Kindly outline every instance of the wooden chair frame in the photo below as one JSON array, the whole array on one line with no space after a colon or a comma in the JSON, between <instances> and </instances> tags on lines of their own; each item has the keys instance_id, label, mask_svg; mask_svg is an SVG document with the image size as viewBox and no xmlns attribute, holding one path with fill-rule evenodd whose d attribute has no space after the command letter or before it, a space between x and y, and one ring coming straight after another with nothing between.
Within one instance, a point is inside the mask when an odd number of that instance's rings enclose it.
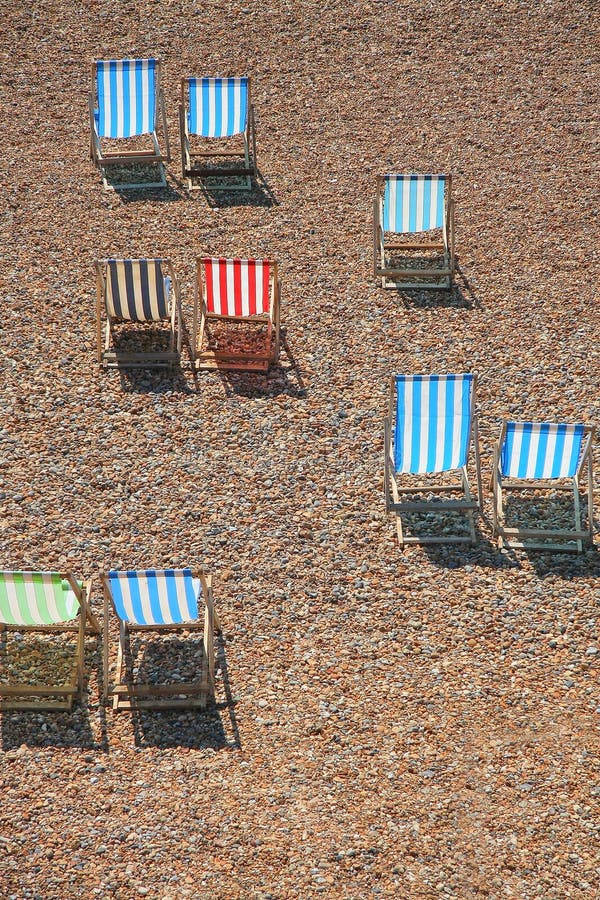
<instances>
[{"instance_id":1,"label":"wooden chair frame","mask_svg":"<svg viewBox=\"0 0 600 900\"><path fill-rule=\"evenodd\" d=\"M257 159L254 111L251 99L251 80L248 76L247 108L248 112L245 131L239 137L243 143L239 150L204 150L192 146L192 139L206 146L226 139L219 137L208 138L197 135L190 136L187 121L189 102L188 78L181 78L181 93L179 109L180 138L182 165L182 176L189 193L209 187L213 190L243 191L252 190L252 179L257 177ZM207 164L207 159L240 159L240 164L236 166L214 165ZM232 182L232 178L241 176L244 180L240 183ZM202 180L210 179L204 186ZM194 179L199 179L201 183L194 183Z\"/></svg>"},{"instance_id":2,"label":"wooden chair frame","mask_svg":"<svg viewBox=\"0 0 600 900\"><path fill-rule=\"evenodd\" d=\"M156 101L154 128L149 136L152 144L152 148L136 150L104 150L96 126L94 114L98 102L97 91L97 58L91 62L92 88L89 94L90 140L90 157L101 173L104 190L122 190L164 188L167 184L164 164L170 162L171 156L164 95L161 84L161 59L156 57L155 80ZM130 166L135 164L144 165L157 164L160 174L159 181L116 184L109 184L107 177L107 168L118 166ZM158 137L159 125L164 139L165 153L162 152Z\"/></svg>"},{"instance_id":3,"label":"wooden chair frame","mask_svg":"<svg viewBox=\"0 0 600 900\"><path fill-rule=\"evenodd\" d=\"M506 433L506 420L501 425L500 435L494 451L492 476L490 484L493 494L493 528L499 547L579 552L583 551L583 544L593 544L593 470L591 449L594 433L594 426L585 426L581 454L576 473L573 478L528 480L511 478L503 479L500 469L500 459ZM558 492L573 492L574 529L550 529L506 526L503 491L512 491L516 492L552 490ZM582 476L587 477L588 529L582 527L580 487Z\"/></svg>"},{"instance_id":4,"label":"wooden chair frame","mask_svg":"<svg viewBox=\"0 0 600 900\"><path fill-rule=\"evenodd\" d=\"M80 604L78 624L32 625L16 625L0 623L0 645L4 643L8 632L57 634L76 634L76 644L70 680L63 685L15 683L11 684L0 683L0 708L15 710L52 710L71 711L76 696L82 701L84 686L84 655L86 634L100 634L99 622L91 610L89 601L92 579L88 580L82 589L71 573L61 573L60 578L68 582ZM45 699L36 700L36 697Z\"/></svg>"},{"instance_id":5,"label":"wooden chair frame","mask_svg":"<svg viewBox=\"0 0 600 900\"><path fill-rule=\"evenodd\" d=\"M112 697L112 708L116 711L122 710L206 707L209 697L214 697L215 683L215 654L214 633L221 631L220 620L214 608L212 593L212 577L201 570L192 572L192 577L201 581L201 594L205 605L203 621L190 622L172 625L139 625L125 622L119 618L114 603L107 574L101 574L104 594L104 698L106 702ZM135 682L127 661L131 660L130 639L131 634L148 632L159 634L186 632L203 632L203 651L202 668L199 680L185 683L157 684ZM116 664L116 677L113 683L110 679L110 655L109 624L110 608L119 620L119 639Z\"/></svg>"},{"instance_id":6,"label":"wooden chair frame","mask_svg":"<svg viewBox=\"0 0 600 900\"><path fill-rule=\"evenodd\" d=\"M442 229L442 241L426 241L418 242L402 239L399 232L395 240L386 240L383 228L383 207L385 183L385 176L377 176L376 195L373 208L374 230L373 246L374 254L374 275L380 277L382 287L387 289L422 290L447 290L451 288L456 268L454 245L454 202L451 194L452 176L447 174L445 184L445 217ZM428 252L436 250L441 251L443 255L443 265L439 267L418 268L387 266L387 258L390 251L405 251L415 254L419 251ZM430 279L429 281L417 279Z\"/></svg>"},{"instance_id":7,"label":"wooden chair frame","mask_svg":"<svg viewBox=\"0 0 600 900\"><path fill-rule=\"evenodd\" d=\"M158 258L165 272L171 278L171 290L170 294L171 310L169 320L170 338L168 351L152 353L120 351L110 347L114 342L113 325L117 322L129 322L130 320L109 316L106 310L107 270L108 260L97 260L94 265L96 274L96 327L98 364L103 368L160 368L175 365L180 359L182 340L182 315L179 283L175 275L171 260L167 258ZM102 333L103 317L105 317L105 334L103 339ZM142 323L130 322L134 326Z\"/></svg>"},{"instance_id":8,"label":"wooden chair frame","mask_svg":"<svg viewBox=\"0 0 600 900\"><path fill-rule=\"evenodd\" d=\"M470 425L467 447L474 445L477 491L476 500L473 495L466 465L456 470L460 473L460 482L453 484L440 484L431 479L429 484L415 487L400 486L395 468L392 437L393 433L392 425L395 414L395 384L394 375L390 379L390 396L387 416L384 422L384 486L387 511L395 513L398 539L402 549L407 544L476 543L475 515L481 511L482 495L482 486L477 412L475 405L476 384L477 378L474 374L472 385ZM405 535L402 520L402 513L436 513L439 512L462 512L466 513L469 535ZM442 502L420 501L402 501L402 495L434 494L444 494L461 491L463 497Z\"/></svg>"},{"instance_id":9,"label":"wooden chair frame","mask_svg":"<svg viewBox=\"0 0 600 900\"><path fill-rule=\"evenodd\" d=\"M249 316L223 315L207 311L205 274L202 262L203 257L198 257L193 321L192 344L194 351L194 364L197 369L215 369L248 372L267 372L271 365L276 364L279 358L280 346L280 299L281 285L278 275L277 263L269 261L270 271L270 311L266 313ZM251 327L267 324L267 351L263 354L248 354L224 351L202 350L206 326L210 320L225 322L244 323Z\"/></svg>"}]
</instances>

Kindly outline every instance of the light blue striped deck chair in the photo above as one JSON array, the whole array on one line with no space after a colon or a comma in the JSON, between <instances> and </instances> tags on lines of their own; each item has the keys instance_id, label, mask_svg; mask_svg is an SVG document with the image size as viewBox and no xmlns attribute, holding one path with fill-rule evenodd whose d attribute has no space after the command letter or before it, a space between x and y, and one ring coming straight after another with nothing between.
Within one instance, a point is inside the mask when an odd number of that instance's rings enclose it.
<instances>
[{"instance_id":1,"label":"light blue striped deck chair","mask_svg":"<svg viewBox=\"0 0 600 900\"><path fill-rule=\"evenodd\" d=\"M214 631L220 629L220 623L213 604L211 576L188 569L154 570L110 571L101 576L104 590L104 695L106 700L112 695L113 709L122 709L206 706L208 698L214 695L214 678L215 662ZM134 662L131 645L131 635L155 631L155 635L182 631L203 633L202 656L197 679L190 681L159 682L153 678L134 678L134 667L140 673L143 669L143 660ZM119 629L119 639L114 678L111 678L109 619L111 611L117 615Z\"/></svg>"},{"instance_id":2,"label":"light blue striped deck chair","mask_svg":"<svg viewBox=\"0 0 600 900\"><path fill-rule=\"evenodd\" d=\"M454 240L454 206L451 194L451 176L426 174L389 174L377 177L377 190L374 205L374 269L376 277L381 277L383 287L419 290L450 289L455 271Z\"/></svg>"},{"instance_id":3,"label":"light blue striped deck chair","mask_svg":"<svg viewBox=\"0 0 600 900\"><path fill-rule=\"evenodd\" d=\"M251 100L251 83L249 77L201 77L197 78L183 78L181 82L180 127L183 178L189 191L200 190L203 186L218 190L248 190L252 188L252 178L257 176L256 145L253 107Z\"/></svg>"},{"instance_id":4,"label":"light blue striped deck chair","mask_svg":"<svg viewBox=\"0 0 600 900\"><path fill-rule=\"evenodd\" d=\"M482 496L477 419L475 404L476 375L472 374L452 374L448 375L396 375L391 378L388 416L385 421L385 492L387 510L395 513L399 544L416 543L476 542L475 513L479 511ZM402 516L406 514L464 513L469 533L453 533L449 530L448 515L444 516L442 534L405 535ZM470 447L473 442L478 497L472 495L467 469ZM460 495L456 498L445 498L451 493ZM437 494L447 496L438 500Z\"/></svg>"},{"instance_id":5,"label":"light blue striped deck chair","mask_svg":"<svg viewBox=\"0 0 600 900\"><path fill-rule=\"evenodd\" d=\"M591 543L593 539L593 479L591 450L594 428L583 424L521 422L506 421L502 425L499 439L495 450L492 477L492 487L494 498L494 512L493 523L500 547L507 546L533 549L582 551L584 543ZM540 502L546 505L546 520L561 513L551 506L559 491L573 492L573 509L574 527L532 527L539 523ZM542 491L547 493L546 499L538 497L533 505L525 499L522 492L519 505L511 496L513 510L509 509L509 495L503 497L503 491L517 491L521 492ZM582 478L587 478L587 528L583 528L580 489ZM507 518L524 520L525 515L533 525L507 525Z\"/></svg>"},{"instance_id":6,"label":"light blue striped deck chair","mask_svg":"<svg viewBox=\"0 0 600 900\"><path fill-rule=\"evenodd\" d=\"M99 624L89 605L90 582L84 585L76 581L71 573L20 571L1 571L0 576L0 657L8 656L7 636L12 632L18 640L19 656L25 655L29 649L25 636L32 632L49 635L76 634L76 646L68 681L62 684L51 684L45 682L0 681L0 706L7 709L37 709L70 710L76 696L81 697L84 689L84 644L86 632L100 634Z\"/></svg>"},{"instance_id":7,"label":"light blue striped deck chair","mask_svg":"<svg viewBox=\"0 0 600 900\"><path fill-rule=\"evenodd\" d=\"M150 368L176 365L180 358L182 337L180 296L178 282L170 259L153 258L149 259L116 259L100 260L95 262L97 290L96 307L98 364L102 367L141 367ZM163 326L164 335L138 335L141 341L143 337L155 339L168 338L168 348L152 349L136 351L119 347L115 327L116 323ZM168 335L164 327L168 324ZM103 326L105 333L102 337Z\"/></svg>"},{"instance_id":8,"label":"light blue striped deck chair","mask_svg":"<svg viewBox=\"0 0 600 900\"><path fill-rule=\"evenodd\" d=\"M164 99L160 83L161 64L159 59L126 59L122 60L95 60L92 65L92 88L89 98L90 127L91 131L90 156L100 170L105 189L132 189L166 187L164 163L171 160ZM140 165L157 167L160 179L124 183L113 180L109 183L107 170L119 167L126 169ZM162 133L165 150L161 149L158 136L159 127Z\"/></svg>"}]
</instances>

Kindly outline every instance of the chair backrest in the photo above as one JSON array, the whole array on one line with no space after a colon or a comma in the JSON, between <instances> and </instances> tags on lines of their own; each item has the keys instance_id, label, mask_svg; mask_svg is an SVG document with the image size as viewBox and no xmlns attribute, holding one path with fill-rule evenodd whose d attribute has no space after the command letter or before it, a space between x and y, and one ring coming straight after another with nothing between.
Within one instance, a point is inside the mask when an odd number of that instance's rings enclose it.
<instances>
[{"instance_id":1,"label":"chair backrest","mask_svg":"<svg viewBox=\"0 0 600 900\"><path fill-rule=\"evenodd\" d=\"M562 424L523 422L507 422L500 454L500 468L502 476L529 479L544 479L572 477L576 474L586 427L580 424Z\"/></svg>"},{"instance_id":2,"label":"chair backrest","mask_svg":"<svg viewBox=\"0 0 600 900\"><path fill-rule=\"evenodd\" d=\"M198 618L198 598L201 586L200 581L195 579L189 569L173 570L110 571L107 576L116 612L121 620L140 625L161 625L178 624L193 621Z\"/></svg>"},{"instance_id":3,"label":"chair backrest","mask_svg":"<svg viewBox=\"0 0 600 900\"><path fill-rule=\"evenodd\" d=\"M77 615L80 605L79 600L68 581L58 573L23 571L2 571L0 575L0 621L5 624L26 626L58 624L71 621Z\"/></svg>"},{"instance_id":4,"label":"chair backrest","mask_svg":"<svg viewBox=\"0 0 600 900\"><path fill-rule=\"evenodd\" d=\"M108 259L106 263L105 297L106 311L109 316L139 322L169 319L170 311L170 296L171 278L164 274L163 264L167 261L160 259Z\"/></svg>"},{"instance_id":5,"label":"chair backrest","mask_svg":"<svg viewBox=\"0 0 600 900\"><path fill-rule=\"evenodd\" d=\"M125 60L96 60L96 72L98 109L96 115L96 122L99 136L110 138L125 138L152 132L155 128L157 71L159 66L158 59L129 59Z\"/></svg>"},{"instance_id":6,"label":"chair backrest","mask_svg":"<svg viewBox=\"0 0 600 900\"><path fill-rule=\"evenodd\" d=\"M396 233L414 233L443 227L445 215L445 193L446 175L397 174L398 175L384 175L383 217L383 230Z\"/></svg>"},{"instance_id":7,"label":"chair backrest","mask_svg":"<svg viewBox=\"0 0 600 900\"><path fill-rule=\"evenodd\" d=\"M448 471L466 465L468 454L473 404L474 378L472 374L433 375L395 376L396 394L396 416L394 450L394 463L397 472L419 474Z\"/></svg>"},{"instance_id":8,"label":"chair backrest","mask_svg":"<svg viewBox=\"0 0 600 900\"><path fill-rule=\"evenodd\" d=\"M221 78L209 77L187 79L189 94L189 109L187 119L188 131L192 134L205 137L228 137L242 132L246 129L248 109L248 77Z\"/></svg>"},{"instance_id":9,"label":"chair backrest","mask_svg":"<svg viewBox=\"0 0 600 900\"><path fill-rule=\"evenodd\" d=\"M249 316L270 313L270 285L272 265L268 260L246 259L202 258L200 262L204 272L206 293L205 298L207 311L215 314L235 316Z\"/></svg>"}]
</instances>

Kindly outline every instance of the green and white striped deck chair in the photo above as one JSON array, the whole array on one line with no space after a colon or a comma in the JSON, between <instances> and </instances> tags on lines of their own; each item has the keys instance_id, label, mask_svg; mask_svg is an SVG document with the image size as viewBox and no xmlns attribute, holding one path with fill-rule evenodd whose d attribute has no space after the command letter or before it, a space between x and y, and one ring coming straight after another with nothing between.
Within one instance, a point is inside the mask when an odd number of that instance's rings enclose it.
<instances>
[{"instance_id":1,"label":"green and white striped deck chair","mask_svg":"<svg viewBox=\"0 0 600 900\"><path fill-rule=\"evenodd\" d=\"M209 696L214 696L214 672L215 664L214 631L220 631L220 623L213 604L211 576L200 570L181 569L154 570L112 571L101 575L104 593L104 697L113 696L113 710L205 707ZM146 666L147 659L133 660L131 634L171 632L203 632L201 658L193 666L198 669L198 677L191 681L182 680L165 683L155 677L168 661L168 647L164 660ZM111 680L109 621L111 610L116 614L119 625L119 640L115 676Z\"/></svg>"},{"instance_id":2,"label":"green and white striped deck chair","mask_svg":"<svg viewBox=\"0 0 600 900\"><path fill-rule=\"evenodd\" d=\"M99 635L101 628L89 605L90 581L84 586L69 573L18 571L2 571L0 575L0 633L2 645L2 655L7 654L6 639L8 632L17 632L23 637L27 632L54 633L75 633L77 637L71 677L66 684L11 682L0 681L1 708L22 709L53 709L70 710L75 696L81 696L84 685L84 643L86 630ZM24 653L26 648L25 641L20 641Z\"/></svg>"},{"instance_id":3,"label":"green and white striped deck chair","mask_svg":"<svg viewBox=\"0 0 600 900\"><path fill-rule=\"evenodd\" d=\"M451 176L436 174L391 174L378 177L374 210L374 270L376 276L381 277L383 288L400 288L412 290L451 289L455 267L454 242L454 206L451 194Z\"/></svg>"}]
</instances>

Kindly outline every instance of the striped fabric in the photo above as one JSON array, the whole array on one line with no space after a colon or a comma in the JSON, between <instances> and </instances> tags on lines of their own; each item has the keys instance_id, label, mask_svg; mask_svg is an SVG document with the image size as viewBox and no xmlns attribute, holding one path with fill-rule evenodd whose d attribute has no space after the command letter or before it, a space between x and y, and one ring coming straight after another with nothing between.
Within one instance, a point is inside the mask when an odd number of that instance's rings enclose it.
<instances>
[{"instance_id":1,"label":"striped fabric","mask_svg":"<svg viewBox=\"0 0 600 900\"><path fill-rule=\"evenodd\" d=\"M155 76L156 68L156 59L132 59L128 60L99 60L96 64L98 107L95 116L99 137L124 138L153 132L155 125L156 82Z\"/></svg>"},{"instance_id":2,"label":"striped fabric","mask_svg":"<svg viewBox=\"0 0 600 900\"><path fill-rule=\"evenodd\" d=\"M394 460L396 472L418 474L446 471L466 465L471 421L471 398L473 379L471 374L435 375L396 376L396 421L394 447Z\"/></svg>"},{"instance_id":3,"label":"striped fabric","mask_svg":"<svg viewBox=\"0 0 600 900\"><path fill-rule=\"evenodd\" d=\"M107 314L112 317L139 322L164 320L169 318L170 277L164 275L162 268L162 259L108 259L107 264L106 293L105 298Z\"/></svg>"},{"instance_id":4,"label":"striped fabric","mask_svg":"<svg viewBox=\"0 0 600 900\"><path fill-rule=\"evenodd\" d=\"M5 624L26 626L59 624L70 621L77 615L79 608L79 601L68 582L63 580L59 573L37 572L19 572L5 571L0 573L0 621Z\"/></svg>"},{"instance_id":5,"label":"striped fabric","mask_svg":"<svg viewBox=\"0 0 600 900\"><path fill-rule=\"evenodd\" d=\"M204 137L227 137L244 131L246 127L248 98L248 77L224 78L205 77L188 79L189 93L188 132Z\"/></svg>"},{"instance_id":6,"label":"striped fabric","mask_svg":"<svg viewBox=\"0 0 600 900\"><path fill-rule=\"evenodd\" d=\"M500 458L501 474L506 477L529 479L543 479L573 477L576 473L585 430L583 425L521 422L508 422Z\"/></svg>"},{"instance_id":7,"label":"striped fabric","mask_svg":"<svg viewBox=\"0 0 600 900\"><path fill-rule=\"evenodd\" d=\"M201 260L204 271L206 284L206 304L208 312L224 315L247 316L268 313L270 309L270 277L271 265L268 260L205 258Z\"/></svg>"},{"instance_id":8,"label":"striped fabric","mask_svg":"<svg viewBox=\"0 0 600 900\"><path fill-rule=\"evenodd\" d=\"M444 192L446 175L425 175L403 174L401 175L384 175L383 230L396 233L414 233L443 227L445 212L445 199Z\"/></svg>"},{"instance_id":9,"label":"striped fabric","mask_svg":"<svg viewBox=\"0 0 600 900\"><path fill-rule=\"evenodd\" d=\"M109 571L108 578L113 600L117 614L121 620L140 625L161 625L178 624L193 621L198 618L198 598L200 590L200 581L193 578L190 569L177 570Z\"/></svg>"}]
</instances>

